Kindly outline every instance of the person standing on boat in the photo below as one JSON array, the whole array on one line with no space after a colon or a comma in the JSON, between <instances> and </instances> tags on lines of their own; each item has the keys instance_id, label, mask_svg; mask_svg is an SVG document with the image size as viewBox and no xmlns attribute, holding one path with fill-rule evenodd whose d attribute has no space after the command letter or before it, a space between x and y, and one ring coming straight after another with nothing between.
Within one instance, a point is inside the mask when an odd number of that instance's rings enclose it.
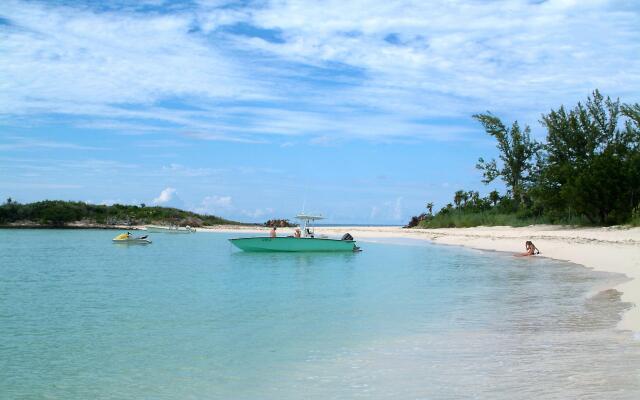
<instances>
[{"instance_id":1,"label":"person standing on boat","mask_svg":"<svg viewBox=\"0 0 640 400\"><path fill-rule=\"evenodd\" d=\"M294 237L297 238L301 238L301 232L300 228L296 228L294 233Z\"/></svg>"},{"instance_id":2,"label":"person standing on boat","mask_svg":"<svg viewBox=\"0 0 640 400\"><path fill-rule=\"evenodd\" d=\"M271 238L275 238L276 236L276 228L277 227L273 226L271 231L270 232L270 236Z\"/></svg>"}]
</instances>

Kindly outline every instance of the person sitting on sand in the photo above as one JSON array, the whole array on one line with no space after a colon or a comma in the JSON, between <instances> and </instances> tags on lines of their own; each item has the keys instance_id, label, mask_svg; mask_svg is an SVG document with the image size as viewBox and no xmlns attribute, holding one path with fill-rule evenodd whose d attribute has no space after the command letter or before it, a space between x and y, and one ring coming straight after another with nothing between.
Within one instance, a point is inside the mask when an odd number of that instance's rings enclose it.
<instances>
[{"instance_id":1,"label":"person sitting on sand","mask_svg":"<svg viewBox=\"0 0 640 400\"><path fill-rule=\"evenodd\" d=\"M270 232L270 236L271 238L275 238L276 236L276 228L277 227L273 226L271 231Z\"/></svg>"},{"instance_id":2,"label":"person sitting on sand","mask_svg":"<svg viewBox=\"0 0 640 400\"><path fill-rule=\"evenodd\" d=\"M294 233L294 237L297 238L301 238L301 232L300 228L296 228Z\"/></svg>"},{"instance_id":3,"label":"person sitting on sand","mask_svg":"<svg viewBox=\"0 0 640 400\"><path fill-rule=\"evenodd\" d=\"M540 253L539 249L531 242L533 241L526 241L525 246L525 247L527 251L521 255L525 256L532 256Z\"/></svg>"}]
</instances>

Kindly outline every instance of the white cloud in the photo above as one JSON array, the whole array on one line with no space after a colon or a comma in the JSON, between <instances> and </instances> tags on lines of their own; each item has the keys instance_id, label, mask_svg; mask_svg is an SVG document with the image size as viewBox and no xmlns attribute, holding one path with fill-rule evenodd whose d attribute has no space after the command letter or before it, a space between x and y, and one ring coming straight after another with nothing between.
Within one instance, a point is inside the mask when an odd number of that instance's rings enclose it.
<instances>
[{"instance_id":1,"label":"white cloud","mask_svg":"<svg viewBox=\"0 0 640 400\"><path fill-rule=\"evenodd\" d=\"M212 176L223 171L219 169L205 168L195 168L187 167L181 164L175 163L170 164L162 167L162 171L166 174L171 176L184 177L201 177Z\"/></svg>"},{"instance_id":2,"label":"white cloud","mask_svg":"<svg viewBox=\"0 0 640 400\"><path fill-rule=\"evenodd\" d=\"M387 201L380 205L372 205L369 217L372 220L390 222L402 222L405 218L403 211L403 197L398 197L392 201Z\"/></svg>"},{"instance_id":3,"label":"white cloud","mask_svg":"<svg viewBox=\"0 0 640 400\"><path fill-rule=\"evenodd\" d=\"M391 120L395 116L404 122L435 115L447 115L467 118L472 113L490 109L511 117L524 118L535 124L540 113L565 102L573 103L583 98L595 87L629 101L639 101L640 58L633 56L640 52L640 14L637 6L621 7L621 3L613 1L545 2L408 1L382 2L378 0L350 2L334 0L301 6L295 1L280 1L253 13L253 22L263 28L282 30L286 43L273 43L258 39L244 39L246 44L295 62L318 66L343 65L351 67L358 77L348 89L326 92L333 99L339 98L342 104L357 104L379 112L383 119ZM383 136L380 126L393 126L400 135L430 131L417 124L410 132L394 122L388 125L380 124L368 131L370 136Z\"/></svg>"},{"instance_id":4,"label":"white cloud","mask_svg":"<svg viewBox=\"0 0 640 400\"><path fill-rule=\"evenodd\" d=\"M219 196L215 195L213 196L208 196L203 199L202 204L205 207L228 208L232 206L232 196Z\"/></svg>"},{"instance_id":5,"label":"white cloud","mask_svg":"<svg viewBox=\"0 0 640 400\"><path fill-rule=\"evenodd\" d=\"M73 184L68 184L40 182L4 182L0 181L0 185L5 189L80 189L84 186Z\"/></svg>"},{"instance_id":6,"label":"white cloud","mask_svg":"<svg viewBox=\"0 0 640 400\"><path fill-rule=\"evenodd\" d=\"M125 204L127 203L120 199L104 199L98 204L103 205L105 205L110 206L114 204Z\"/></svg>"},{"instance_id":7,"label":"white cloud","mask_svg":"<svg viewBox=\"0 0 640 400\"><path fill-rule=\"evenodd\" d=\"M194 212L202 214L214 214L219 215L228 211L233 210L233 202L231 196L224 196L215 195L211 196L207 196L203 199L198 207L194 208Z\"/></svg>"},{"instance_id":8,"label":"white cloud","mask_svg":"<svg viewBox=\"0 0 640 400\"><path fill-rule=\"evenodd\" d=\"M370 215L370 219L375 220L380 214L380 208L377 206L372 206L371 209Z\"/></svg>"},{"instance_id":9,"label":"white cloud","mask_svg":"<svg viewBox=\"0 0 640 400\"><path fill-rule=\"evenodd\" d=\"M0 151L11 151L23 149L35 149L39 148L46 149L59 149L82 150L106 150L102 148L91 146L86 146L73 143L50 140L38 140L25 137L20 137L12 136L14 137L7 137L12 141L8 143L0 143Z\"/></svg>"},{"instance_id":10,"label":"white cloud","mask_svg":"<svg viewBox=\"0 0 640 400\"><path fill-rule=\"evenodd\" d=\"M188 94L215 97L255 97L244 91L247 87L240 68L199 37L189 34L193 21L188 13L157 14L153 13L137 13L125 10L117 12L93 12L85 7L46 6L40 3L9 1L3 4L5 17L18 28L4 29L1 49L10 56L0 66L5 81L3 93L22 101L17 106L37 107L42 102L52 101L56 103L71 102L104 105L115 103L137 103L150 104L158 98ZM12 108L11 103L2 101L2 109Z\"/></svg>"},{"instance_id":11,"label":"white cloud","mask_svg":"<svg viewBox=\"0 0 640 400\"><path fill-rule=\"evenodd\" d=\"M403 212L402 203L403 199L402 197L398 197L395 201L393 208L392 215L392 219L398 221L402 220L403 216Z\"/></svg>"},{"instance_id":12,"label":"white cloud","mask_svg":"<svg viewBox=\"0 0 640 400\"><path fill-rule=\"evenodd\" d=\"M241 213L242 214L248 217L255 219L262 218L267 216L271 216L274 212L274 208L257 208L259 209L249 210L242 210Z\"/></svg>"},{"instance_id":13,"label":"white cloud","mask_svg":"<svg viewBox=\"0 0 640 400\"><path fill-rule=\"evenodd\" d=\"M139 142L135 144L136 147L147 148L167 148L186 147L189 145L180 141L169 139L158 139L156 140L147 140Z\"/></svg>"},{"instance_id":14,"label":"white cloud","mask_svg":"<svg viewBox=\"0 0 640 400\"><path fill-rule=\"evenodd\" d=\"M324 135L322 136L315 137L310 139L309 143L314 145L325 146L329 146L334 145L336 144L336 140L330 136Z\"/></svg>"},{"instance_id":15,"label":"white cloud","mask_svg":"<svg viewBox=\"0 0 640 400\"><path fill-rule=\"evenodd\" d=\"M160 205L168 203L173 200L176 192L176 188L168 187L161 191L161 192L158 197L155 198L151 201L155 204Z\"/></svg>"},{"instance_id":16,"label":"white cloud","mask_svg":"<svg viewBox=\"0 0 640 400\"><path fill-rule=\"evenodd\" d=\"M583 99L594 87L627 101L640 101L640 13L637 6L614 1L512 1L508 2L377 0L346 2L338 0L310 3L283 0L242 7L223 7L221 2L199 2L191 8L168 8L162 13L136 11L135 5L93 12L89 6L64 6L6 0L0 13L11 25L0 25L0 76L4 77L0 92L0 118L9 123L20 123L21 119L47 124L49 112L69 116L79 125L128 133L176 133L192 139L257 143L271 142L272 136L355 139L426 139L455 140L468 136L470 129L453 120L488 109L535 123L540 113L558 105ZM276 41L226 29L239 22L278 35ZM160 105L164 101L179 101L189 106L179 109ZM433 124L428 118L447 117L447 124Z\"/></svg>"}]
</instances>

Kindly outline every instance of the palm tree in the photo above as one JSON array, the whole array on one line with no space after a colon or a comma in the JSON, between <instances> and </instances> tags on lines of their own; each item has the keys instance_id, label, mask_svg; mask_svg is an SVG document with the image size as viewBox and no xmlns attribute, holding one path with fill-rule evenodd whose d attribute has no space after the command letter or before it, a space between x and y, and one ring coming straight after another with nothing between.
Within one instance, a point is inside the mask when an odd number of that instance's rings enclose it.
<instances>
[{"instance_id":1,"label":"palm tree","mask_svg":"<svg viewBox=\"0 0 640 400\"><path fill-rule=\"evenodd\" d=\"M493 191L489 193L489 199L493 204L495 207L500 199L500 197L499 193L497 190L493 190Z\"/></svg>"},{"instance_id":2,"label":"palm tree","mask_svg":"<svg viewBox=\"0 0 640 400\"><path fill-rule=\"evenodd\" d=\"M470 201L472 206L476 207L479 206L480 202L480 198L479 193L478 191L469 191L468 193Z\"/></svg>"},{"instance_id":3,"label":"palm tree","mask_svg":"<svg viewBox=\"0 0 640 400\"><path fill-rule=\"evenodd\" d=\"M433 215L433 212L432 212L434 204L433 202L428 202L430 203L427 203L426 207L429 212L430 215Z\"/></svg>"},{"instance_id":4,"label":"palm tree","mask_svg":"<svg viewBox=\"0 0 640 400\"><path fill-rule=\"evenodd\" d=\"M464 192L463 190L462 195L463 207L466 207L468 201L470 197L470 196L469 192Z\"/></svg>"},{"instance_id":5,"label":"palm tree","mask_svg":"<svg viewBox=\"0 0 640 400\"><path fill-rule=\"evenodd\" d=\"M456 208L459 208L463 199L465 192L461 190L459 190L455 192L454 197L454 203L456 206Z\"/></svg>"}]
</instances>

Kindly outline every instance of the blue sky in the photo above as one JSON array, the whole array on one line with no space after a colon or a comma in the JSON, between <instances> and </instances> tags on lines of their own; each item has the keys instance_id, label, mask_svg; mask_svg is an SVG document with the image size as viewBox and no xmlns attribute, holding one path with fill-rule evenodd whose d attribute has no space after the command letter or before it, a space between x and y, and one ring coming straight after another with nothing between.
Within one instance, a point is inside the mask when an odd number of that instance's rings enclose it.
<instances>
[{"instance_id":1,"label":"blue sky","mask_svg":"<svg viewBox=\"0 0 640 400\"><path fill-rule=\"evenodd\" d=\"M490 110L508 121L515 119L531 125L536 136L544 135L537 121L550 108L583 100L594 88L627 102L640 102L640 5L627 1L582 0L522 1L267 1L111 1L49 1L45 2L4 0L0 4L0 195L24 202L51 199L170 205L244 221L261 221L275 217L290 217L303 208L324 213L334 223L405 223L411 215L422 212L427 201L443 207L458 188L489 191L474 168L478 156L495 156L494 144L471 118L471 114Z\"/></svg>"}]
</instances>

